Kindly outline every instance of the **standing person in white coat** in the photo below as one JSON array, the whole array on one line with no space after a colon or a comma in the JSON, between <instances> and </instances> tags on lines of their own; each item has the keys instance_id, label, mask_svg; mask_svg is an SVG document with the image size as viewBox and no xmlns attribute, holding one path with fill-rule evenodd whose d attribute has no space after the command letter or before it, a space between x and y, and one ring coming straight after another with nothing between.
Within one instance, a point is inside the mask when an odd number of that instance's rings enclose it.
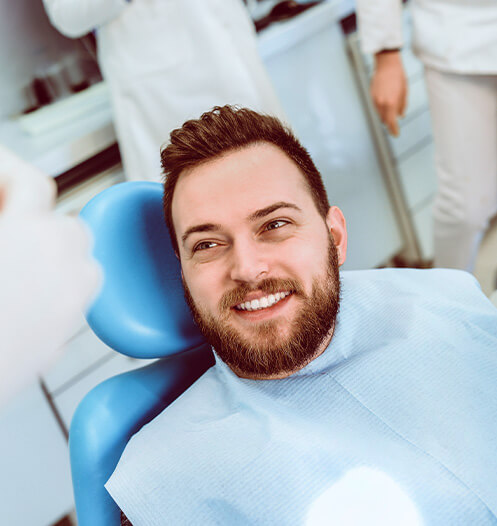
<instances>
[{"instance_id":1,"label":"standing person in white coat","mask_svg":"<svg viewBox=\"0 0 497 526\"><path fill-rule=\"evenodd\" d=\"M497 2L493 0L412 0L413 36L413 49L424 65L432 119L438 181L438 190L433 209L434 227L435 266L457 268L472 271L480 242L491 218L497 211ZM371 96L382 120L393 135L399 134L397 119L404 114L407 95L407 83L399 51L402 45L402 0L357 0L357 14L363 51L375 55L375 69L371 85Z\"/></svg>"},{"instance_id":2,"label":"standing person in white coat","mask_svg":"<svg viewBox=\"0 0 497 526\"><path fill-rule=\"evenodd\" d=\"M112 95L115 125L126 176L132 180L160 180L159 150L171 130L180 126L183 122L216 105L238 104L269 113L283 114L259 55L254 27L247 11L241 0L43 0L51 22L60 32L69 37L79 37L96 28L99 63Z\"/></svg>"},{"instance_id":3,"label":"standing person in white coat","mask_svg":"<svg viewBox=\"0 0 497 526\"><path fill-rule=\"evenodd\" d=\"M45 369L60 353L61 347L80 323L83 311L95 293L100 277L98 265L90 256L90 240L88 232L79 219L55 214L53 209L55 194L55 185L50 178L0 145L0 407Z\"/></svg>"}]
</instances>

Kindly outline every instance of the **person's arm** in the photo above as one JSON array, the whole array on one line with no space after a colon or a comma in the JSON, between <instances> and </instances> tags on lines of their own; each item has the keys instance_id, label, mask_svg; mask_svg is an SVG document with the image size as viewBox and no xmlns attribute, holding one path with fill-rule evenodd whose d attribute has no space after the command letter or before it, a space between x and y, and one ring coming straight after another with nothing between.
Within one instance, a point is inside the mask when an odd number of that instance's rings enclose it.
<instances>
[{"instance_id":1,"label":"person's arm","mask_svg":"<svg viewBox=\"0 0 497 526\"><path fill-rule=\"evenodd\" d=\"M371 83L371 97L381 119L391 134L397 136L399 132L398 118L404 116L407 100L407 81L401 59L400 50L403 44L402 33L402 0L356 0L357 15L361 47L364 53L373 53L375 65Z\"/></svg>"},{"instance_id":2,"label":"person's arm","mask_svg":"<svg viewBox=\"0 0 497 526\"><path fill-rule=\"evenodd\" d=\"M399 128L398 118L404 116L406 108L408 91L407 80L402 63L400 50L384 50L375 54L375 67L371 82L370 89L371 97L381 120L386 126L389 132L394 136L398 136L400 131Z\"/></svg>"},{"instance_id":3,"label":"person's arm","mask_svg":"<svg viewBox=\"0 0 497 526\"><path fill-rule=\"evenodd\" d=\"M95 294L100 278L100 270L90 255L90 237L86 228L79 219L58 214L53 210L55 187L54 181L0 145L0 406L5 403L24 386L35 379L60 353L60 349L81 322L83 310Z\"/></svg>"},{"instance_id":4,"label":"person's arm","mask_svg":"<svg viewBox=\"0 0 497 526\"><path fill-rule=\"evenodd\" d=\"M117 17L125 7L129 4L129 0L43 0L46 12L53 26L66 36L72 38L77 38L82 36Z\"/></svg>"}]
</instances>

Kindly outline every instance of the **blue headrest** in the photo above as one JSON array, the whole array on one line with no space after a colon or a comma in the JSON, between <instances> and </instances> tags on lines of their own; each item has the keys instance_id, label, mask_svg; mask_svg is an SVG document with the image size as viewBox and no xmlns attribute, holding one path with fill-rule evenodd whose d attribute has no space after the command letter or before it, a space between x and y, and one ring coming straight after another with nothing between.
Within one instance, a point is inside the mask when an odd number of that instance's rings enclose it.
<instances>
[{"instance_id":1,"label":"blue headrest","mask_svg":"<svg viewBox=\"0 0 497 526\"><path fill-rule=\"evenodd\" d=\"M89 201L80 214L94 236L94 256L102 266L104 275L103 287L87 314L88 323L100 339L114 349L124 354L139 358L152 358L168 356L197 346L204 341L185 302L179 262L174 253L163 216L162 199L163 188L159 182L126 182L106 189Z\"/></svg>"}]
</instances>

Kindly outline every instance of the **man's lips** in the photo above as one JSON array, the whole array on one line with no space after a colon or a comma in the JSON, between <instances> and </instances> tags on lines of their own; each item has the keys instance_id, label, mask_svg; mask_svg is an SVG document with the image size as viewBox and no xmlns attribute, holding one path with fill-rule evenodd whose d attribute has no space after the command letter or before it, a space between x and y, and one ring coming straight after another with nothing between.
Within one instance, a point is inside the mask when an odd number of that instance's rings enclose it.
<instances>
[{"instance_id":1,"label":"man's lips","mask_svg":"<svg viewBox=\"0 0 497 526\"><path fill-rule=\"evenodd\" d=\"M292 294L292 291L281 291L269 294L265 294L261 292L257 293L255 299L253 294L249 294L245 299L245 301L238 304L233 307L236 311L246 311L250 312L263 310L274 306L287 297Z\"/></svg>"}]
</instances>

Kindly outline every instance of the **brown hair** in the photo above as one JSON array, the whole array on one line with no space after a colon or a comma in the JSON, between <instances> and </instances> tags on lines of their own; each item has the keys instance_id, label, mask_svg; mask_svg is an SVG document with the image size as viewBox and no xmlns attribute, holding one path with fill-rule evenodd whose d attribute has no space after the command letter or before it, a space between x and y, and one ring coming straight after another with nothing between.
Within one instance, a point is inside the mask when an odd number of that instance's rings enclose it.
<instances>
[{"instance_id":1,"label":"brown hair","mask_svg":"<svg viewBox=\"0 0 497 526\"><path fill-rule=\"evenodd\" d=\"M199 119L186 121L181 128L176 129L171 132L169 145L161 150L161 163L165 179L163 201L165 218L174 250L179 253L172 217L172 200L177 181L182 172L219 157L228 152L259 142L271 143L279 148L293 160L301 170L317 209L321 216L325 219L330 206L324 185L320 174L306 149L300 143L290 130L275 117L261 114L249 109L227 106L215 107L210 111L203 114Z\"/></svg>"}]
</instances>

